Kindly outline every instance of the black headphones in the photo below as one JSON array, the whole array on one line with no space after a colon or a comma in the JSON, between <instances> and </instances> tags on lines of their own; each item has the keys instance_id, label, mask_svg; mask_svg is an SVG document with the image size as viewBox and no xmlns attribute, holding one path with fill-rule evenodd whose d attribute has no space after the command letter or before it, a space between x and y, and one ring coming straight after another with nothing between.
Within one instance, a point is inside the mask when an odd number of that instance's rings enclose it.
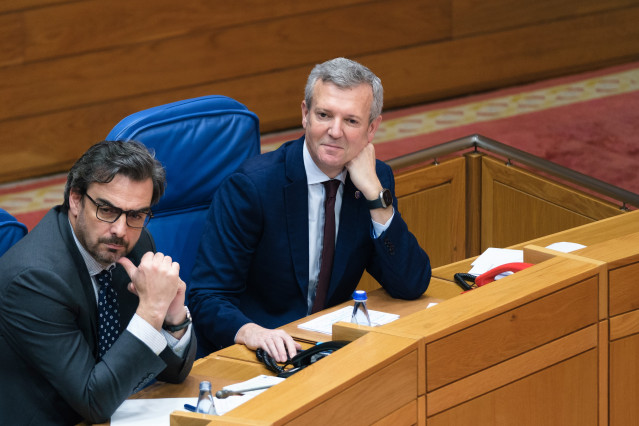
<instances>
[{"instance_id":1,"label":"black headphones","mask_svg":"<svg viewBox=\"0 0 639 426\"><path fill-rule=\"evenodd\" d=\"M261 348L256 349L256 357L261 362L271 371L277 374L277 377L286 378L310 365L315 362L350 343L349 341L332 341L320 343L306 350L300 352L281 366L265 351ZM287 369L288 365L291 367Z\"/></svg>"}]
</instances>

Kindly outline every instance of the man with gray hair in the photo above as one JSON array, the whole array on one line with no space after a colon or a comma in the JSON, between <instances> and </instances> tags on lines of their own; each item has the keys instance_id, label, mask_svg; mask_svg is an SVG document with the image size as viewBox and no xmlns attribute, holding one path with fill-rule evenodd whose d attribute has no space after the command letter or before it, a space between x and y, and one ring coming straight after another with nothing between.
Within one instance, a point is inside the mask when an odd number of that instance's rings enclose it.
<instances>
[{"instance_id":1,"label":"man with gray hair","mask_svg":"<svg viewBox=\"0 0 639 426\"><path fill-rule=\"evenodd\" d=\"M275 151L249 159L219 187L211 204L188 291L201 355L235 343L243 344L252 349L262 348L281 363L302 348L285 332L276 328L307 315L349 300L366 269L393 298L414 299L424 294L430 280L431 271L429 259L410 232L397 209L393 174L389 166L376 159L372 140L382 119L383 91L380 79L363 65L345 58L337 58L315 66L309 75L301 108L305 135L297 140L288 142Z\"/></svg>"},{"instance_id":2,"label":"man with gray hair","mask_svg":"<svg viewBox=\"0 0 639 426\"><path fill-rule=\"evenodd\" d=\"M2 419L12 424L53 425L72 425L84 420L94 424L106 421L126 398L155 379L176 383L183 381L190 372L195 355L196 344L188 311L184 305L185 287L179 276L179 265L168 256L155 252L153 239L145 227L152 216L151 208L165 192L165 172L161 165L142 144L135 142L104 141L91 147L73 166L68 175L63 204L50 210L37 226L0 258L0 411Z\"/></svg>"}]
</instances>

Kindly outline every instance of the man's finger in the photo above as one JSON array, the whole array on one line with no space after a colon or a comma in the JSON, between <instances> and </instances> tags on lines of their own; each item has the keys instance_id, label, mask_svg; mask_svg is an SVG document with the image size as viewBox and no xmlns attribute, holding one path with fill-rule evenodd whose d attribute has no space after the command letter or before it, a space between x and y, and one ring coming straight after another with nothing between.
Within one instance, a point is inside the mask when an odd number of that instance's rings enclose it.
<instances>
[{"instance_id":1,"label":"man's finger","mask_svg":"<svg viewBox=\"0 0 639 426\"><path fill-rule=\"evenodd\" d=\"M136 272L137 268L129 259L125 257L122 257L117 260L117 264L118 263L123 266L125 270L131 279Z\"/></svg>"}]
</instances>

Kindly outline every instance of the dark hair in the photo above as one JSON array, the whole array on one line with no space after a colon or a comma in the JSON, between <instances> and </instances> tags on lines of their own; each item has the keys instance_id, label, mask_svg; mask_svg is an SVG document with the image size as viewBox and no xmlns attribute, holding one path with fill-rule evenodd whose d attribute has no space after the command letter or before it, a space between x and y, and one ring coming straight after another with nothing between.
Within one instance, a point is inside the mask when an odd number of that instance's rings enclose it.
<instances>
[{"instance_id":1,"label":"dark hair","mask_svg":"<svg viewBox=\"0 0 639 426\"><path fill-rule=\"evenodd\" d=\"M361 84L367 84L371 86L373 97L369 118L369 122L371 122L381 115L383 104L383 88L380 79L368 68L352 60L341 57L324 62L315 66L309 75L305 89L305 97L306 107L310 110L312 105L313 95L313 91L317 80L334 84L342 89L355 87Z\"/></svg>"},{"instance_id":2,"label":"dark hair","mask_svg":"<svg viewBox=\"0 0 639 426\"><path fill-rule=\"evenodd\" d=\"M70 193L72 189L84 195L90 183L109 183L118 173L135 181L143 181L151 177L153 185L152 205L157 203L163 194L166 186L165 170L161 164L143 144L135 141L102 141L89 148L76 162L69 171L65 188L63 207L68 210Z\"/></svg>"}]
</instances>

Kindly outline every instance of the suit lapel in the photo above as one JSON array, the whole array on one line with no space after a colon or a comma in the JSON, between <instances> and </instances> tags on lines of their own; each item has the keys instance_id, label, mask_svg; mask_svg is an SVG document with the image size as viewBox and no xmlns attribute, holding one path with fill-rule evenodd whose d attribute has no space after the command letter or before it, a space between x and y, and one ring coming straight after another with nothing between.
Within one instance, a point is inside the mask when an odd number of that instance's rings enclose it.
<instances>
[{"instance_id":1,"label":"suit lapel","mask_svg":"<svg viewBox=\"0 0 639 426\"><path fill-rule=\"evenodd\" d=\"M286 155L286 175L288 182L284 188L284 198L288 235L295 277L305 298L308 293L308 280L309 270L308 249L309 245L308 238L308 188L302 153L304 139L302 138L288 148Z\"/></svg>"},{"instance_id":2,"label":"suit lapel","mask_svg":"<svg viewBox=\"0 0 639 426\"><path fill-rule=\"evenodd\" d=\"M58 214L58 223L61 236L69 250L77 271L78 271L79 283L78 295L83 301L83 305L87 310L90 315L78 317L83 321L88 321L88 323L84 322L78 324L88 338L87 339L94 353L97 357L97 331L98 327L97 322L97 305L95 293L91 279L85 263L78 249L72 234L71 227L66 212L60 211Z\"/></svg>"}]
</instances>

